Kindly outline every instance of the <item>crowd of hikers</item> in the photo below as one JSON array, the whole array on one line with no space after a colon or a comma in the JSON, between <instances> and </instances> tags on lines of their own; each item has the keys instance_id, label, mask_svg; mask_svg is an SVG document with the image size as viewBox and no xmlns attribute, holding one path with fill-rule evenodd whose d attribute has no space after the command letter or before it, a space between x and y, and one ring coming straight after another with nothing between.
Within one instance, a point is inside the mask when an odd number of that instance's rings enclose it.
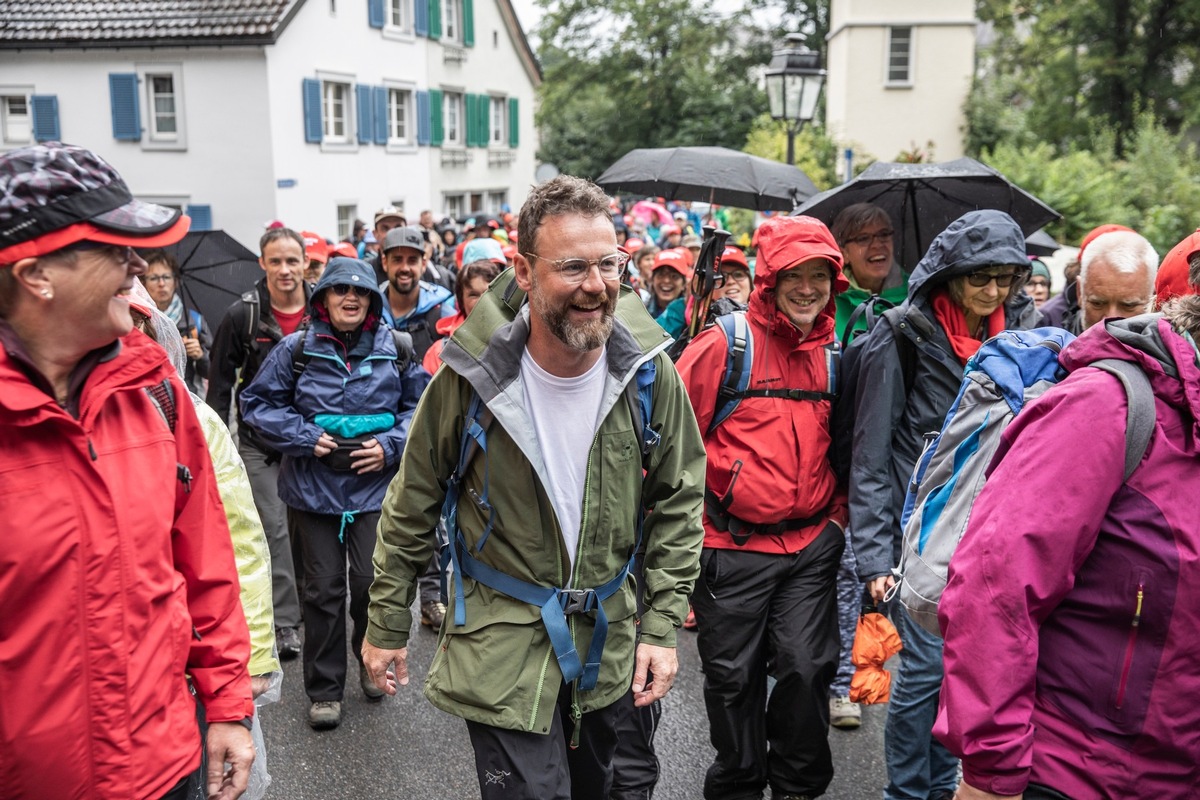
<instances>
[{"instance_id":1,"label":"crowd of hikers","mask_svg":"<svg viewBox=\"0 0 1200 800\"><path fill-rule=\"evenodd\" d=\"M817 798L834 778L828 728L859 728L862 703L887 701L885 786L862 789L890 800L1190 798L1200 780L1200 669L1191 621L1200 591L1200 530L1186 506L1200 483L1200 230L1161 257L1147 239L1124 225L1100 225L1083 238L1060 293L1006 212L971 210L936 235L917 264L898 263L896 221L874 204L849 205L829 221L779 214L762 219L750 241L730 243L720 211L652 197L621 202L582 179L561 176L534 187L519 213L479 214L463 222L385 207L343 241L274 222L258 241L262 278L213 321L184 306L172 247L189 227L179 211L136 200L108 162L84 149L52 142L0 154L0 512L9 520L0 601L0 794L6 797L261 798L269 786L258 709L280 696L281 660L300 659L310 727L328 731L354 712L348 693L377 704L406 684L413 615L440 635L423 691L435 706L466 721L483 799L650 799L659 775L653 737L677 670L677 630L695 630L713 760L695 794L713 800Z\"/></svg>"}]
</instances>

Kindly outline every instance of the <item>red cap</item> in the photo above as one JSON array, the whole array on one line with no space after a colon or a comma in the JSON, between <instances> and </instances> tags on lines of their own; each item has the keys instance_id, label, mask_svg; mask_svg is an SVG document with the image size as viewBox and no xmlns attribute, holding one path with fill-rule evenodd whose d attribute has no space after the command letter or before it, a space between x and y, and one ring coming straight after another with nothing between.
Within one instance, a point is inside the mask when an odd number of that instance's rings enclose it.
<instances>
[{"instance_id":1,"label":"red cap","mask_svg":"<svg viewBox=\"0 0 1200 800\"><path fill-rule=\"evenodd\" d=\"M329 255L329 248L324 238L315 233L308 231L300 232L305 244L305 253L307 261L317 261L323 264L327 262Z\"/></svg>"},{"instance_id":2,"label":"red cap","mask_svg":"<svg viewBox=\"0 0 1200 800\"><path fill-rule=\"evenodd\" d=\"M681 233L681 229L677 226L673 224L668 224L663 226L660 230L661 235L666 236L673 234Z\"/></svg>"},{"instance_id":3,"label":"red cap","mask_svg":"<svg viewBox=\"0 0 1200 800\"><path fill-rule=\"evenodd\" d=\"M502 245L501 249L503 254L507 260L512 261L518 253L518 247L513 244L508 244L506 245Z\"/></svg>"},{"instance_id":4,"label":"red cap","mask_svg":"<svg viewBox=\"0 0 1200 800\"><path fill-rule=\"evenodd\" d=\"M348 242L340 242L329 248L329 257L337 256L358 259L358 254L354 245Z\"/></svg>"},{"instance_id":5,"label":"red cap","mask_svg":"<svg viewBox=\"0 0 1200 800\"><path fill-rule=\"evenodd\" d=\"M1189 283L1189 259L1200 250L1200 228L1173 247L1164 258L1158 270L1155 283L1155 308L1160 308L1169 300L1175 297L1200 293L1200 287Z\"/></svg>"},{"instance_id":6,"label":"red cap","mask_svg":"<svg viewBox=\"0 0 1200 800\"><path fill-rule=\"evenodd\" d=\"M622 249L626 252L632 254L643 248L645 246L645 242L637 237L627 239Z\"/></svg>"},{"instance_id":7,"label":"red cap","mask_svg":"<svg viewBox=\"0 0 1200 800\"><path fill-rule=\"evenodd\" d=\"M744 268L749 269L748 261L744 253L740 248L733 246L727 246L721 256L721 267L730 264L734 264L739 265Z\"/></svg>"},{"instance_id":8,"label":"red cap","mask_svg":"<svg viewBox=\"0 0 1200 800\"><path fill-rule=\"evenodd\" d=\"M1094 228L1085 235L1080 244L1077 259L1082 260L1084 251L1088 245L1098 237L1104 234L1112 232L1121 231L1134 232L1132 228L1117 224L1104 224Z\"/></svg>"},{"instance_id":9,"label":"red cap","mask_svg":"<svg viewBox=\"0 0 1200 800\"><path fill-rule=\"evenodd\" d=\"M655 257L652 272L662 267L673 269L686 279L691 277L692 273L693 259L692 254L685 248L679 247L663 250Z\"/></svg>"}]
</instances>

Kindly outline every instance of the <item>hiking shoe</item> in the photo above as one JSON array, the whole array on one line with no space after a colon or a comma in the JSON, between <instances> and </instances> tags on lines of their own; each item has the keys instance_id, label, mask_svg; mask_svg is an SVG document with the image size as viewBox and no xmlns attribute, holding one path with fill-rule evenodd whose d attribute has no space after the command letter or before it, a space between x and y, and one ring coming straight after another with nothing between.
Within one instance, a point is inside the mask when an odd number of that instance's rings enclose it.
<instances>
[{"instance_id":1,"label":"hiking shoe","mask_svg":"<svg viewBox=\"0 0 1200 800\"><path fill-rule=\"evenodd\" d=\"M776 794L772 793L772 800L814 800L813 796L797 794Z\"/></svg>"},{"instance_id":2,"label":"hiking shoe","mask_svg":"<svg viewBox=\"0 0 1200 800\"><path fill-rule=\"evenodd\" d=\"M697 629L698 623L697 623L694 611L691 605L689 603L688 612L682 627L686 630L693 630Z\"/></svg>"},{"instance_id":3,"label":"hiking shoe","mask_svg":"<svg viewBox=\"0 0 1200 800\"><path fill-rule=\"evenodd\" d=\"M301 652L301 640L297 627L281 627L276 629L276 643L280 659L285 661L297 658Z\"/></svg>"},{"instance_id":4,"label":"hiking shoe","mask_svg":"<svg viewBox=\"0 0 1200 800\"><path fill-rule=\"evenodd\" d=\"M830 698L830 724L834 727L847 730L861 727L862 717L861 709L859 705L850 701L848 697Z\"/></svg>"},{"instance_id":5,"label":"hiking shoe","mask_svg":"<svg viewBox=\"0 0 1200 800\"><path fill-rule=\"evenodd\" d=\"M340 724L341 712L341 701L318 701L311 704L308 716L310 726L315 730L327 730L335 728Z\"/></svg>"},{"instance_id":6,"label":"hiking shoe","mask_svg":"<svg viewBox=\"0 0 1200 800\"><path fill-rule=\"evenodd\" d=\"M373 702L378 702L386 694L373 683L364 665L360 665L360 686L367 700Z\"/></svg>"},{"instance_id":7,"label":"hiking shoe","mask_svg":"<svg viewBox=\"0 0 1200 800\"><path fill-rule=\"evenodd\" d=\"M446 608L444 604L438 601L427 601L422 603L421 608L421 624L430 627L435 630L440 629L446 613Z\"/></svg>"}]
</instances>

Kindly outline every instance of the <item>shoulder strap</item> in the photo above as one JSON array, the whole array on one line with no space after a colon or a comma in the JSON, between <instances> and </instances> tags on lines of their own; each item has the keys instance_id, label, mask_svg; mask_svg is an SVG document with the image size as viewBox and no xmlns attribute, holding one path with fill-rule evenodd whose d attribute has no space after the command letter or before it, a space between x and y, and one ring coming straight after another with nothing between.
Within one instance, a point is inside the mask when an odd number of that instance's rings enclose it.
<instances>
[{"instance_id":1,"label":"shoulder strap","mask_svg":"<svg viewBox=\"0 0 1200 800\"><path fill-rule=\"evenodd\" d=\"M304 343L307 335L303 335L298 338L292 350L292 370L294 378L293 384L293 388L305 370L311 358L311 354L306 353Z\"/></svg>"},{"instance_id":2,"label":"shoulder strap","mask_svg":"<svg viewBox=\"0 0 1200 800\"><path fill-rule=\"evenodd\" d=\"M636 402L632 400L632 395L628 394L636 430L640 431L642 446L643 468L647 467L648 456L653 447L657 446L661 439L661 434L652 427L653 399L653 389L656 378L656 367L653 359L644 362L638 367L635 378Z\"/></svg>"},{"instance_id":3,"label":"shoulder strap","mask_svg":"<svg viewBox=\"0 0 1200 800\"><path fill-rule=\"evenodd\" d=\"M724 378L718 393L715 413L709 427L710 431L725 421L734 411L749 387L751 366L753 362L753 339L745 314L740 311L717 317L716 321L726 335L728 352Z\"/></svg>"},{"instance_id":4,"label":"shoulder strap","mask_svg":"<svg viewBox=\"0 0 1200 800\"><path fill-rule=\"evenodd\" d=\"M391 328L390 329L397 354L396 361L399 372L403 376L407 370L408 366L415 360L415 349L412 337L410 333Z\"/></svg>"},{"instance_id":5,"label":"shoulder strap","mask_svg":"<svg viewBox=\"0 0 1200 800\"><path fill-rule=\"evenodd\" d=\"M163 417L172 433L176 432L177 414L174 388L171 384L169 379L164 379L163 382L144 388L158 411Z\"/></svg>"},{"instance_id":6,"label":"shoulder strap","mask_svg":"<svg viewBox=\"0 0 1200 800\"><path fill-rule=\"evenodd\" d=\"M1157 418L1153 391L1148 378L1140 367L1132 363L1117 359L1100 359L1089 364L1116 377L1122 384L1127 396L1126 447L1124 479L1128 480L1142 460L1152 437Z\"/></svg>"},{"instance_id":7,"label":"shoulder strap","mask_svg":"<svg viewBox=\"0 0 1200 800\"><path fill-rule=\"evenodd\" d=\"M241 299L248 308L248 322L246 336L246 343L245 348L247 352L252 348L256 339L260 318L260 304L257 289L251 289L244 293Z\"/></svg>"}]
</instances>

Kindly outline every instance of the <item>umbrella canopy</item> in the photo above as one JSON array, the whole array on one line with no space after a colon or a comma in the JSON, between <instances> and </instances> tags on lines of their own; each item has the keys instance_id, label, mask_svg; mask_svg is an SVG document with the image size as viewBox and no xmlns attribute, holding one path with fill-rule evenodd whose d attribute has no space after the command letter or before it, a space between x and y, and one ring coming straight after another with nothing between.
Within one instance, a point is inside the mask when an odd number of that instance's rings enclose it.
<instances>
[{"instance_id":1,"label":"umbrella canopy","mask_svg":"<svg viewBox=\"0 0 1200 800\"><path fill-rule=\"evenodd\" d=\"M1043 230L1039 230L1029 234L1026 238L1026 250L1029 255L1050 257L1063 246L1058 242L1049 234Z\"/></svg>"},{"instance_id":2,"label":"umbrella canopy","mask_svg":"<svg viewBox=\"0 0 1200 800\"><path fill-rule=\"evenodd\" d=\"M810 198L793 212L816 217L830 225L841 209L856 203L869 202L882 207L889 215L897 232L896 255L903 267L910 271L923 256L932 240L957 218L971 210L992 209L1007 212L1028 236L1061 216L1056 211L1010 182L1000 173L973 159L962 158L945 163L921 164L877 162L851 181Z\"/></svg>"},{"instance_id":3,"label":"umbrella canopy","mask_svg":"<svg viewBox=\"0 0 1200 800\"><path fill-rule=\"evenodd\" d=\"M186 306L196 309L208 320L210 327L215 330L231 303L251 287L264 275L254 254L222 230L189 232L180 242L166 249L175 256L181 272L180 291Z\"/></svg>"},{"instance_id":4,"label":"umbrella canopy","mask_svg":"<svg viewBox=\"0 0 1200 800\"><path fill-rule=\"evenodd\" d=\"M633 149L605 171L596 182L604 191L711 203L756 210L790 211L799 203L815 194L817 189L805 173L796 167L721 147L674 147Z\"/></svg>"},{"instance_id":5,"label":"umbrella canopy","mask_svg":"<svg viewBox=\"0 0 1200 800\"><path fill-rule=\"evenodd\" d=\"M673 218L671 212L661 205L654 202L643 200L633 205L631 209L632 214L641 218L647 224L657 221L658 224L667 224L672 222Z\"/></svg>"}]
</instances>

